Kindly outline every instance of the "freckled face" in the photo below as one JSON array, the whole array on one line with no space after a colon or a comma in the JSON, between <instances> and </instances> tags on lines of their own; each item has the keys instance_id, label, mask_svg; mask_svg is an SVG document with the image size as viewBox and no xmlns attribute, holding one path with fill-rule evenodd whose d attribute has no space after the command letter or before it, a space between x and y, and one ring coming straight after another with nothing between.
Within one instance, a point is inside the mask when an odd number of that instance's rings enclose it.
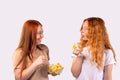
<instances>
[{"instance_id":1,"label":"freckled face","mask_svg":"<svg viewBox=\"0 0 120 80\"><path fill-rule=\"evenodd\" d=\"M88 40L87 36L88 32L88 21L85 21L83 24L81 32L81 38L84 40Z\"/></svg>"},{"instance_id":2,"label":"freckled face","mask_svg":"<svg viewBox=\"0 0 120 80\"><path fill-rule=\"evenodd\" d=\"M43 30L41 26L38 26L37 33L36 38L37 36L37 44L41 44L42 38L44 37L43 32Z\"/></svg>"}]
</instances>

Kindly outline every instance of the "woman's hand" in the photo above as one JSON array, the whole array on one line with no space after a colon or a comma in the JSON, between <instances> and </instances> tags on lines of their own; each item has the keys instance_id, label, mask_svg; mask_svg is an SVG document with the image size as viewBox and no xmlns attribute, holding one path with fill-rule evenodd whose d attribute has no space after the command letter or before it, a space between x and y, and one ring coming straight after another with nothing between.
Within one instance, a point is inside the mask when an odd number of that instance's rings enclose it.
<instances>
[{"instance_id":1,"label":"woman's hand","mask_svg":"<svg viewBox=\"0 0 120 80\"><path fill-rule=\"evenodd\" d=\"M34 62L34 64L38 67L36 68L40 68L40 67L48 64L48 60L47 57L43 56L39 56Z\"/></svg>"},{"instance_id":2,"label":"woman's hand","mask_svg":"<svg viewBox=\"0 0 120 80\"><path fill-rule=\"evenodd\" d=\"M73 52L73 54L77 55L80 54L80 50L78 49L74 49Z\"/></svg>"},{"instance_id":3,"label":"woman's hand","mask_svg":"<svg viewBox=\"0 0 120 80\"><path fill-rule=\"evenodd\" d=\"M73 51L73 55L74 54L78 56L83 56L79 49L74 49Z\"/></svg>"}]
</instances>

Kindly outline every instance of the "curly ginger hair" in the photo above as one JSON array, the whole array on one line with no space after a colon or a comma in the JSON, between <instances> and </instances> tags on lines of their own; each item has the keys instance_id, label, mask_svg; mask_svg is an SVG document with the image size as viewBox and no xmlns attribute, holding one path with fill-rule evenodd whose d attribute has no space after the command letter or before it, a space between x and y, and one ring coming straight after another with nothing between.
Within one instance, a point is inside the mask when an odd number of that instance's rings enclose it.
<instances>
[{"instance_id":1,"label":"curly ginger hair","mask_svg":"<svg viewBox=\"0 0 120 80\"><path fill-rule=\"evenodd\" d=\"M81 38L80 41L80 43L78 43L79 45L80 50L82 51L85 46L89 46L90 47L89 50L91 54L90 53L91 57L91 63L94 62L96 62L98 68L103 67L103 63L104 51L105 49L109 49L112 50L114 57L114 58L116 62L116 57L115 52L110 43L109 37L107 32L104 20L98 17L88 17L90 18L86 18L83 22L84 23L86 20L88 23L88 32L87 36L88 40L86 41ZM82 25L80 31L83 29L83 23Z\"/></svg>"}]
</instances>

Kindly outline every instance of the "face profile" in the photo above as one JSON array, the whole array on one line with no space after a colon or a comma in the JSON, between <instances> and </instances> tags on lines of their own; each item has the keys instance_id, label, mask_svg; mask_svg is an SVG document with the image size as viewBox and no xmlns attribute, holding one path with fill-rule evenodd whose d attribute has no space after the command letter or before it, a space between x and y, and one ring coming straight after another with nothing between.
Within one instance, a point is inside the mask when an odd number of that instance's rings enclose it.
<instances>
[{"instance_id":1,"label":"face profile","mask_svg":"<svg viewBox=\"0 0 120 80\"><path fill-rule=\"evenodd\" d=\"M36 35L37 41L38 46L40 43L41 43L43 36L44 38L42 26L38 26L37 33L37 37Z\"/></svg>"},{"instance_id":2,"label":"face profile","mask_svg":"<svg viewBox=\"0 0 120 80\"><path fill-rule=\"evenodd\" d=\"M88 40L87 36L88 32L88 23L89 22L85 21L82 26L81 31L81 39L85 40L86 42Z\"/></svg>"}]
</instances>

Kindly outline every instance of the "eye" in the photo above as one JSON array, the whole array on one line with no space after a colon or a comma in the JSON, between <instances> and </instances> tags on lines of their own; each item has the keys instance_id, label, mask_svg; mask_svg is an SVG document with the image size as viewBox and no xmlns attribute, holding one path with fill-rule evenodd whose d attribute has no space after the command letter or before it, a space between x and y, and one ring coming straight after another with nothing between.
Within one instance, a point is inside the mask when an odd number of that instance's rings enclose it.
<instances>
[{"instance_id":1,"label":"eye","mask_svg":"<svg viewBox=\"0 0 120 80\"><path fill-rule=\"evenodd\" d=\"M41 30L39 34L43 34L43 30L42 32Z\"/></svg>"},{"instance_id":2,"label":"eye","mask_svg":"<svg viewBox=\"0 0 120 80\"><path fill-rule=\"evenodd\" d=\"M40 31L36 34L43 34L43 31Z\"/></svg>"}]
</instances>

